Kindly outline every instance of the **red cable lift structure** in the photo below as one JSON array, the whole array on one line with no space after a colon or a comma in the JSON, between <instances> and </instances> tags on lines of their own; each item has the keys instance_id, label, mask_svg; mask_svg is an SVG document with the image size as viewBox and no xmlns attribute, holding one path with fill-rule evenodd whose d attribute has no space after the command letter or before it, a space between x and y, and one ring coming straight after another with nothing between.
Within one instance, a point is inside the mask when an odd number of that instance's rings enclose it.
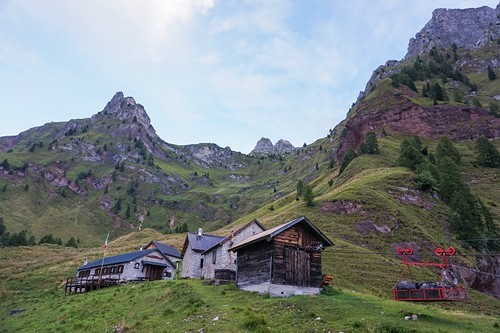
<instances>
[{"instance_id":1,"label":"red cable lift structure","mask_svg":"<svg viewBox=\"0 0 500 333\"><path fill-rule=\"evenodd\" d=\"M412 248L403 248L397 247L397 253L403 257L402 265L406 265L410 278L413 280L411 273L410 266L424 266L441 268L441 281L437 282L432 282L416 283L412 281L401 281L402 276L404 271L404 267L402 268L399 282L394 286L393 291L394 300L399 301L412 301L416 302L429 301L467 301L467 290L461 286L458 279L451 269L451 265L447 258L456 254L455 248L451 247L444 249L438 246L433 252L444 259L441 263L412 262L407 260L407 256L414 254Z\"/></svg>"}]
</instances>

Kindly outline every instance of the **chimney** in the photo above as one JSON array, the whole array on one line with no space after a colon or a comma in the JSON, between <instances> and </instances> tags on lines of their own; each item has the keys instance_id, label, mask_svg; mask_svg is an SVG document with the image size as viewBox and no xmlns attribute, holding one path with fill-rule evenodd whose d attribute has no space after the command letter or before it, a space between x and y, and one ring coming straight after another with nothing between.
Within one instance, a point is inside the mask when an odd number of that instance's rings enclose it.
<instances>
[{"instance_id":1,"label":"chimney","mask_svg":"<svg viewBox=\"0 0 500 333\"><path fill-rule=\"evenodd\" d=\"M198 236L202 236L202 232L203 232L202 228L198 228Z\"/></svg>"}]
</instances>

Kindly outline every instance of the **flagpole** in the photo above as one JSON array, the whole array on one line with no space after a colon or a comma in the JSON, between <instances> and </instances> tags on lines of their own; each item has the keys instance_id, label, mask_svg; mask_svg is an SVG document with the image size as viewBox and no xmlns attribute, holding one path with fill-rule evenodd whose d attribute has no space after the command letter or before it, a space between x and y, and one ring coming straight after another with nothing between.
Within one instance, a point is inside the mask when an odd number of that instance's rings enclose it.
<instances>
[{"instance_id":1,"label":"flagpole","mask_svg":"<svg viewBox=\"0 0 500 333\"><path fill-rule=\"evenodd\" d=\"M108 231L105 241L104 245L103 256L100 271L99 275L98 284L99 289L100 289L102 277L103 268L106 251L108 246L109 233Z\"/></svg>"}]
</instances>

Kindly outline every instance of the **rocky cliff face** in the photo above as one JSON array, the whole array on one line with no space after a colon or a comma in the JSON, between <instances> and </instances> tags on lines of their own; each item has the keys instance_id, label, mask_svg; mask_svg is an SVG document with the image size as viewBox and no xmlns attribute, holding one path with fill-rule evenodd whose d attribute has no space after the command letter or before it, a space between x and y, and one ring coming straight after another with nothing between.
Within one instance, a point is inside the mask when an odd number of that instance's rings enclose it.
<instances>
[{"instance_id":1,"label":"rocky cliff face","mask_svg":"<svg viewBox=\"0 0 500 333\"><path fill-rule=\"evenodd\" d=\"M257 143L254 149L250 152L249 156L254 156L264 154L264 155L275 154L280 154L280 155L292 152L296 149L289 141L281 139L274 145L272 143L270 139L262 137Z\"/></svg>"},{"instance_id":2,"label":"rocky cliff face","mask_svg":"<svg viewBox=\"0 0 500 333\"><path fill-rule=\"evenodd\" d=\"M500 3L495 9L485 6L479 8L461 9L436 9L433 13L431 19L415 37L410 39L407 53L403 60L408 60L429 52L433 47L440 48L449 48L454 44L458 47L470 49L478 48L491 43L496 43L500 35ZM378 67L373 73L366 85L365 90L360 92L357 102L359 102L369 94L378 82L400 71L398 66L401 62L397 60L388 60L386 64ZM490 63L495 67L500 66L500 60L491 58ZM476 65L476 70L485 69L487 64L481 63ZM468 59L469 66L474 66L474 59Z\"/></svg>"},{"instance_id":3,"label":"rocky cliff face","mask_svg":"<svg viewBox=\"0 0 500 333\"><path fill-rule=\"evenodd\" d=\"M412 58L430 50L434 47L442 47L447 48L454 44L458 46L470 49L480 47L490 42L495 42L500 33L500 4L494 9L484 6L479 8L461 9L436 9L433 13L431 19L415 37L410 39L409 43L408 52L404 59Z\"/></svg>"},{"instance_id":4,"label":"rocky cliff face","mask_svg":"<svg viewBox=\"0 0 500 333\"><path fill-rule=\"evenodd\" d=\"M410 97L416 94L405 87L406 93L388 91L376 100L367 100L359 102L358 107L359 113L344 122L343 137L337 149L337 156L340 160L349 148L357 149L363 141L368 131L374 131L379 134L385 131L410 135L415 134L422 137L437 139L444 135L453 140L473 140L482 135L488 138L495 138L500 136L500 118L496 118L483 108L465 105L461 106L443 105L424 106L414 103Z\"/></svg>"}]
</instances>

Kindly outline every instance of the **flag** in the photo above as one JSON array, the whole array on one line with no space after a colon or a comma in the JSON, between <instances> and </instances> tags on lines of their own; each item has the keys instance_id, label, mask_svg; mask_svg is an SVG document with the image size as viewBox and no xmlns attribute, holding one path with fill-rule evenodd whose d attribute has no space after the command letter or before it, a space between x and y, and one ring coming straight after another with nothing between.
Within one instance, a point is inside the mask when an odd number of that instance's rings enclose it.
<instances>
[{"instance_id":1,"label":"flag","mask_svg":"<svg viewBox=\"0 0 500 333\"><path fill-rule=\"evenodd\" d=\"M106 250L108 246L109 233L109 231L105 240L103 248L105 249L103 250Z\"/></svg>"}]
</instances>

